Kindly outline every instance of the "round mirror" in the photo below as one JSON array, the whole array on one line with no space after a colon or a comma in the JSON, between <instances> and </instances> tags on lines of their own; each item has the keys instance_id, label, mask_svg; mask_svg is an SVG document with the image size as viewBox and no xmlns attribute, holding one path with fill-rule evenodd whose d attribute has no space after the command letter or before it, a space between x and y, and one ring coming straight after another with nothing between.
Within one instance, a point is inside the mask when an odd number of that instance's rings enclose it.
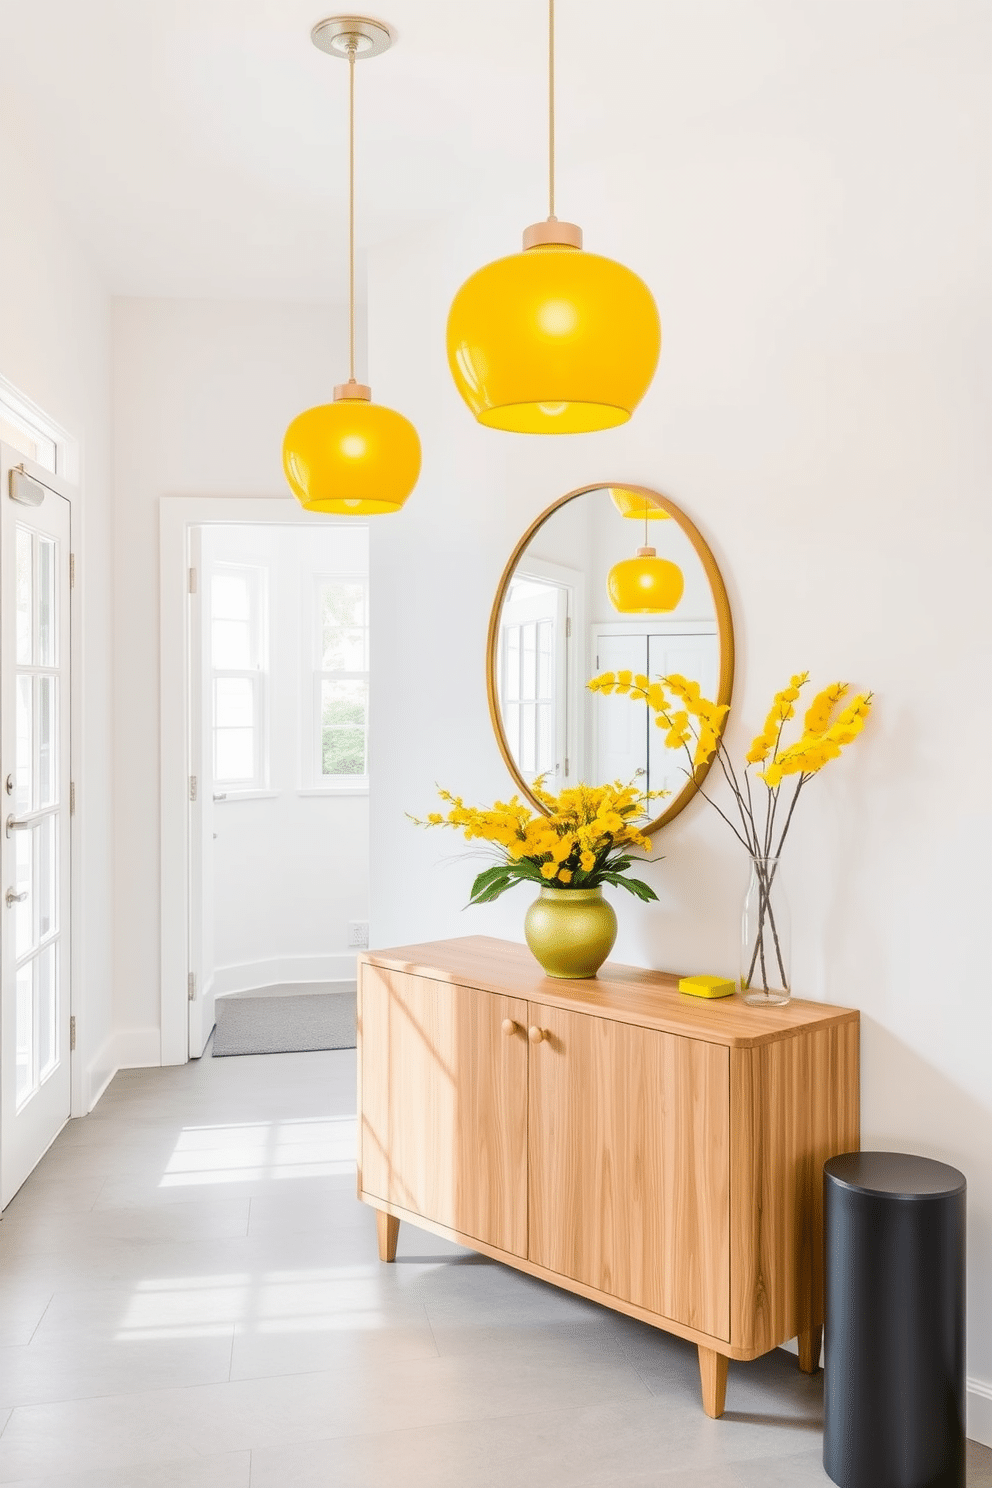
<instances>
[{"instance_id":1,"label":"round mirror","mask_svg":"<svg viewBox=\"0 0 992 1488\"><path fill-rule=\"evenodd\" d=\"M734 665L733 629L726 589L711 550L691 521L670 499L645 487L627 485L583 487L562 497L539 516L518 543L504 571L493 606L487 646L488 690L491 715L501 752L516 783L532 804L542 810L530 787L541 776L552 795L572 785L635 781L644 791L665 791L646 830L655 831L685 808L709 767L700 768L695 783L688 778L684 754L666 747L665 736L644 702L588 691L586 683L601 672L626 670L655 680L675 673L698 683L703 696L720 704L730 704Z\"/></svg>"}]
</instances>

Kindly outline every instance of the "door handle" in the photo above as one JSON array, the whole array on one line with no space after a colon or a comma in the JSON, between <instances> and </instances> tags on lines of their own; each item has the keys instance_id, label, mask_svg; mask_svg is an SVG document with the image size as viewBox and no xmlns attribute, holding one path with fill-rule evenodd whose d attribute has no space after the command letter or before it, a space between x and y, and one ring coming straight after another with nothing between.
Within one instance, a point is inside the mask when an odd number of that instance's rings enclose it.
<instances>
[{"instance_id":1,"label":"door handle","mask_svg":"<svg viewBox=\"0 0 992 1488\"><path fill-rule=\"evenodd\" d=\"M16 894L12 888L8 888L5 897L5 902L9 908L15 903L22 902L28 898L28 891L26 890Z\"/></svg>"},{"instance_id":2,"label":"door handle","mask_svg":"<svg viewBox=\"0 0 992 1488\"><path fill-rule=\"evenodd\" d=\"M538 1044L546 1038L546 1031L533 1024L528 1030L528 1037L531 1043Z\"/></svg>"},{"instance_id":3,"label":"door handle","mask_svg":"<svg viewBox=\"0 0 992 1488\"><path fill-rule=\"evenodd\" d=\"M29 830L56 813L59 807L53 807L26 814L21 819L11 814L6 818L6 835L9 837L13 831Z\"/></svg>"}]
</instances>

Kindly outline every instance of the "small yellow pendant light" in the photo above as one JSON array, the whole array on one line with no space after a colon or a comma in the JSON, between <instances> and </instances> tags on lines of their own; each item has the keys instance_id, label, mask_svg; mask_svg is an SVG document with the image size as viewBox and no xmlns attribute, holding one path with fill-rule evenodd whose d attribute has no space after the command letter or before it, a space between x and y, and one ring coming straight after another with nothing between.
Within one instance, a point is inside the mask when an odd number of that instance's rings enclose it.
<instances>
[{"instance_id":1,"label":"small yellow pendant light","mask_svg":"<svg viewBox=\"0 0 992 1488\"><path fill-rule=\"evenodd\" d=\"M646 509L643 513L645 524L645 545L638 548L636 557L618 562L611 568L607 577L607 591L613 607L620 613L647 614L670 612L678 606L684 591L684 576L679 567L671 561L659 558L654 547L647 544L647 523L649 515Z\"/></svg>"},{"instance_id":2,"label":"small yellow pendant light","mask_svg":"<svg viewBox=\"0 0 992 1488\"><path fill-rule=\"evenodd\" d=\"M609 493L614 504L624 518L655 520L670 519L670 514L663 508L641 493L627 488L615 488L609 488Z\"/></svg>"},{"instance_id":3,"label":"small yellow pendant light","mask_svg":"<svg viewBox=\"0 0 992 1488\"><path fill-rule=\"evenodd\" d=\"M307 410L292 421L283 440L283 467L290 486L304 509L325 513L362 516L399 511L415 486L420 471L421 447L415 427L401 414L371 401L371 388L355 380L354 93L355 60L372 58L388 49L393 36L383 23L352 15L321 20L312 30L311 39L321 51L349 60L349 381L334 388L334 402Z\"/></svg>"},{"instance_id":4,"label":"small yellow pendant light","mask_svg":"<svg viewBox=\"0 0 992 1488\"><path fill-rule=\"evenodd\" d=\"M549 0L549 215L547 221L528 227L523 236L523 252L498 260L477 271L459 289L448 316L447 341L449 366L461 396L483 426L521 433L562 434L600 430L626 423L649 386L657 364L661 340L660 319L650 291L638 275L611 259L583 252L581 228L555 217L554 48L554 0Z\"/></svg>"}]
</instances>

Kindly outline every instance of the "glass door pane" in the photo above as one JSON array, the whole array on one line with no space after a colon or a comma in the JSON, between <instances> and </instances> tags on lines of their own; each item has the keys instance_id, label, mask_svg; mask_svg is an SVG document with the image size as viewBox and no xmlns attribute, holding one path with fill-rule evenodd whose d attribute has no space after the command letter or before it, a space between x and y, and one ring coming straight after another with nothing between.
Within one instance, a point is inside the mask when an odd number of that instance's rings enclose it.
<instances>
[{"instance_id":1,"label":"glass door pane","mask_svg":"<svg viewBox=\"0 0 992 1488\"><path fill-rule=\"evenodd\" d=\"M18 525L16 535L16 596L15 761L12 805L15 818L33 818L12 830L14 880L13 923L16 970L16 1108L21 1108L58 1064L59 992L58 955L60 855L59 784L59 606L57 590L59 550L57 540Z\"/></svg>"},{"instance_id":2,"label":"glass door pane","mask_svg":"<svg viewBox=\"0 0 992 1488\"><path fill-rule=\"evenodd\" d=\"M0 740L4 776L9 779L4 815L6 831L0 832L0 1137L0 1207L6 1205L61 1129L70 1111L69 1010L70 947L68 942L70 877L69 758L70 501L57 474L26 471L39 482L40 501L34 507L9 499L9 475L22 461L0 443Z\"/></svg>"}]
</instances>

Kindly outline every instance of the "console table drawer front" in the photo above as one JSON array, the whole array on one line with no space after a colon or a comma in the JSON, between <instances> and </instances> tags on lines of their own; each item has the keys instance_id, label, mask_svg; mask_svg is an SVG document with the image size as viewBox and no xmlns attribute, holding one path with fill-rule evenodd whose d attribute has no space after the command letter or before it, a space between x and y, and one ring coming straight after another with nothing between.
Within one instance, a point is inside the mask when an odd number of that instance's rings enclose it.
<instances>
[{"instance_id":1,"label":"console table drawer front","mask_svg":"<svg viewBox=\"0 0 992 1488\"><path fill-rule=\"evenodd\" d=\"M729 1049L722 1046L531 1002L529 1024L544 1035L531 1045L529 1077L529 1255L532 1262L719 1339L730 1339Z\"/></svg>"},{"instance_id":2,"label":"console table drawer front","mask_svg":"<svg viewBox=\"0 0 992 1488\"><path fill-rule=\"evenodd\" d=\"M361 1187L365 1192L510 1253L526 1256L527 1174L527 1003L521 1000L365 964L361 969L362 1094ZM503 1032L505 1019L516 1024L515 1032Z\"/></svg>"}]
</instances>

